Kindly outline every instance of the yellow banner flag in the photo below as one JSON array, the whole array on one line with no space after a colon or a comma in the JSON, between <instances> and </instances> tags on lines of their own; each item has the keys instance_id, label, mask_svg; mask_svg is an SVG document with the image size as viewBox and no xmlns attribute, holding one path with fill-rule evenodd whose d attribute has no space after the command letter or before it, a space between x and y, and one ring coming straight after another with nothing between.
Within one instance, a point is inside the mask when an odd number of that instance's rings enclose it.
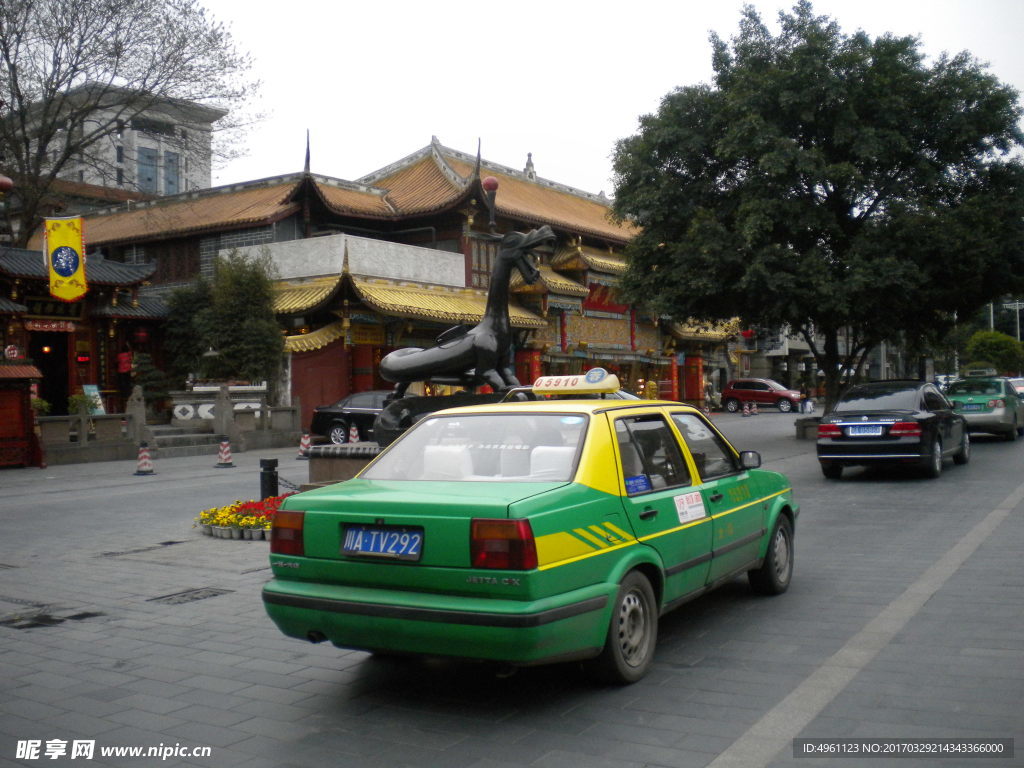
<instances>
[{"instance_id":1,"label":"yellow banner flag","mask_svg":"<svg viewBox=\"0 0 1024 768\"><path fill-rule=\"evenodd\" d=\"M85 263L83 221L81 217L45 219L44 238L44 250L49 276L50 292L53 297L63 301L72 302L79 300L87 291Z\"/></svg>"}]
</instances>

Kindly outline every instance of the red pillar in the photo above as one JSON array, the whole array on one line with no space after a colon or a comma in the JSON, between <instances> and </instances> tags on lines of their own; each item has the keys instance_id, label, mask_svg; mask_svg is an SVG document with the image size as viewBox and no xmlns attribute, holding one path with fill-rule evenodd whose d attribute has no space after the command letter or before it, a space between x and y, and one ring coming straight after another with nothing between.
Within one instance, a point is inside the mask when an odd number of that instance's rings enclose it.
<instances>
[{"instance_id":1,"label":"red pillar","mask_svg":"<svg viewBox=\"0 0 1024 768\"><path fill-rule=\"evenodd\" d=\"M352 368L353 391L360 392L374 389L375 382L374 377L374 347L370 345L357 345L352 348Z\"/></svg>"},{"instance_id":2,"label":"red pillar","mask_svg":"<svg viewBox=\"0 0 1024 768\"><path fill-rule=\"evenodd\" d=\"M703 386L703 358L700 356L692 356L687 355L684 367L684 375L682 399L690 401L702 401L704 397Z\"/></svg>"},{"instance_id":3,"label":"red pillar","mask_svg":"<svg viewBox=\"0 0 1024 768\"><path fill-rule=\"evenodd\" d=\"M679 371L676 356L672 355L670 359L669 371L670 389L670 400L680 400L679 383Z\"/></svg>"}]
</instances>

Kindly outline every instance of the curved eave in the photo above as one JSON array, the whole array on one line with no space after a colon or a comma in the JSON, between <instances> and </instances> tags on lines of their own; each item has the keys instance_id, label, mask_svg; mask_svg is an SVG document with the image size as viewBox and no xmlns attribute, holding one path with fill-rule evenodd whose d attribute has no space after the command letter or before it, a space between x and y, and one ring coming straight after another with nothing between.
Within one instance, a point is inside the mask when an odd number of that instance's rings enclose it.
<instances>
[{"instance_id":1,"label":"curved eave","mask_svg":"<svg viewBox=\"0 0 1024 768\"><path fill-rule=\"evenodd\" d=\"M389 281L369 281L351 277L352 283L359 298L366 304L384 315L446 323L479 323L483 318L486 307L487 297L485 292L466 289L456 292L440 286L435 287L394 283ZM547 321L531 312L510 302L509 311L511 325L518 328L542 328L547 326Z\"/></svg>"},{"instance_id":2,"label":"curved eave","mask_svg":"<svg viewBox=\"0 0 1024 768\"><path fill-rule=\"evenodd\" d=\"M340 275L324 277L302 282L284 281L276 281L273 285L273 307L275 314L297 314L314 311L328 303L336 294L341 284L342 276Z\"/></svg>"},{"instance_id":3,"label":"curved eave","mask_svg":"<svg viewBox=\"0 0 1024 768\"><path fill-rule=\"evenodd\" d=\"M702 322L692 320L685 323L673 322L669 324L669 333L679 340L712 343L721 343L727 341L738 333L740 329L739 320L733 319L728 321Z\"/></svg>"},{"instance_id":4,"label":"curved eave","mask_svg":"<svg viewBox=\"0 0 1024 768\"><path fill-rule=\"evenodd\" d=\"M112 318L130 320L158 320L166 318L169 310L166 304L160 299L156 297L140 297L136 306L130 302L119 302L116 307L108 303L94 308L91 312L91 316L101 318Z\"/></svg>"},{"instance_id":5,"label":"curved eave","mask_svg":"<svg viewBox=\"0 0 1024 768\"><path fill-rule=\"evenodd\" d=\"M317 351L344 337L345 331L342 321L339 320L310 333L288 336L284 339L284 349L286 353L297 353Z\"/></svg>"},{"instance_id":6,"label":"curved eave","mask_svg":"<svg viewBox=\"0 0 1024 768\"><path fill-rule=\"evenodd\" d=\"M559 274L549 267L543 265L538 267L540 274L539 279L532 285L527 284L519 272L514 272L510 284L512 291L518 294L527 294L548 293L561 296L566 296L583 298L589 295L589 289L577 282Z\"/></svg>"}]
</instances>

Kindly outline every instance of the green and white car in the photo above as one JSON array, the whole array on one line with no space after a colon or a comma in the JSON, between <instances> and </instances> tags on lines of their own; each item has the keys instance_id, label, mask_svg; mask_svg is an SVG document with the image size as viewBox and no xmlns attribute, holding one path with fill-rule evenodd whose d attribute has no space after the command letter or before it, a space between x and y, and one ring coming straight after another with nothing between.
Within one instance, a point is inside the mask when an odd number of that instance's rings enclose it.
<instances>
[{"instance_id":1,"label":"green and white car","mask_svg":"<svg viewBox=\"0 0 1024 768\"><path fill-rule=\"evenodd\" d=\"M482 405L436 412L408 431L352 480L288 497L274 523L270 559L274 577L262 591L267 614L287 636L372 652L444 656L525 665L587 659L601 678L626 684L644 676L654 656L659 615L745 573L758 593L785 592L792 578L795 524L800 510L784 475L761 469L757 452L737 452L705 416L690 406L666 401L569 399ZM547 377L534 386L535 393L570 392L585 384L618 390L616 378L596 369L583 376Z\"/></svg>"},{"instance_id":2,"label":"green and white car","mask_svg":"<svg viewBox=\"0 0 1024 768\"><path fill-rule=\"evenodd\" d=\"M945 395L954 405L955 410L964 416L970 433L988 433L1000 435L1011 441L1024 434L1024 402L1009 378L995 376L973 376L951 383Z\"/></svg>"}]
</instances>

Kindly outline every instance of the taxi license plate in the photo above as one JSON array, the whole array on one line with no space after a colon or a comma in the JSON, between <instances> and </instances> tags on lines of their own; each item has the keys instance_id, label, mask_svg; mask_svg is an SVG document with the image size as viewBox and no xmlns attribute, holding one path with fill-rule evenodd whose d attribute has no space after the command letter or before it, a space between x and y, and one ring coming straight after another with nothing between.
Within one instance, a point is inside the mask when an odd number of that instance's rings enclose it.
<instances>
[{"instance_id":1,"label":"taxi license plate","mask_svg":"<svg viewBox=\"0 0 1024 768\"><path fill-rule=\"evenodd\" d=\"M869 436L882 436L882 425L854 425L847 428L847 434L852 437Z\"/></svg>"},{"instance_id":2,"label":"taxi license plate","mask_svg":"<svg viewBox=\"0 0 1024 768\"><path fill-rule=\"evenodd\" d=\"M416 561L420 559L424 536L422 529L392 526L376 526L348 525L343 530L342 554L347 555L387 558L401 560Z\"/></svg>"},{"instance_id":3,"label":"taxi license plate","mask_svg":"<svg viewBox=\"0 0 1024 768\"><path fill-rule=\"evenodd\" d=\"M966 411L979 411L983 409L983 404L972 404L968 403L963 405L962 409Z\"/></svg>"}]
</instances>

